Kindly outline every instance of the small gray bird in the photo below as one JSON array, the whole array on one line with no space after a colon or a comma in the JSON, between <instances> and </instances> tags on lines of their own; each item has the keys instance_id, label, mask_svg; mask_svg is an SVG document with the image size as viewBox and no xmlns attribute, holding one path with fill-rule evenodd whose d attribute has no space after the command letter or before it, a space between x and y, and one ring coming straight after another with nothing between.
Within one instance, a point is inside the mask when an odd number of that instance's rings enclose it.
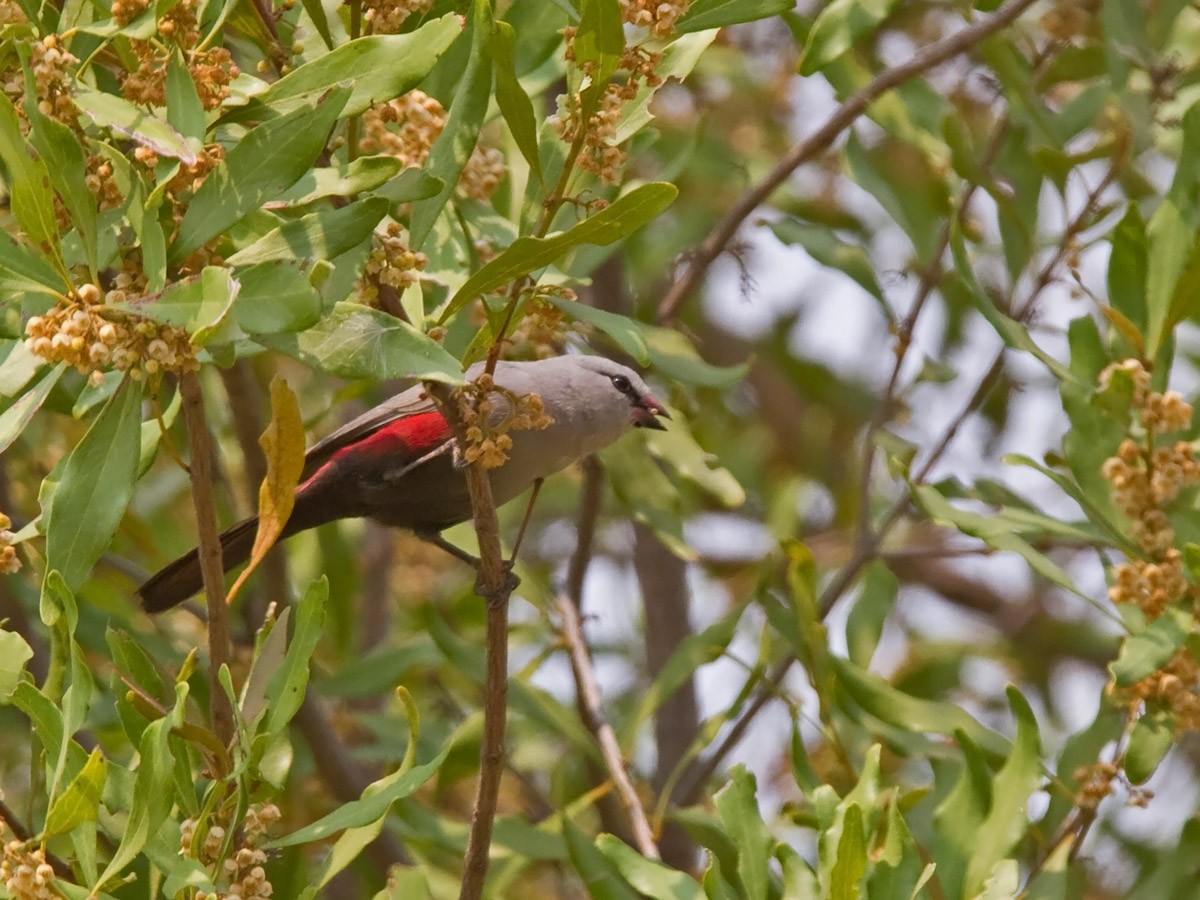
<instances>
[{"instance_id":1,"label":"small gray bird","mask_svg":"<svg viewBox=\"0 0 1200 900\"><path fill-rule=\"evenodd\" d=\"M307 452L293 510L280 539L338 519L363 517L430 537L473 516L460 453L449 424L419 384L382 403L321 440ZM512 431L507 462L489 471L495 503L501 505L525 492L533 483L614 442L632 427L664 429L658 417L670 417L641 378L627 367L601 357L574 355L530 362L499 362L494 372L494 384L515 395L538 394L552 422L544 429ZM201 590L202 579L197 550L192 550L155 574L138 589L147 612L159 612L174 606ZM226 571L249 559L257 528L257 516L238 523L220 535ZM493 423L507 416L510 405L502 392L491 395ZM483 369L479 364L466 373L473 378Z\"/></svg>"}]
</instances>

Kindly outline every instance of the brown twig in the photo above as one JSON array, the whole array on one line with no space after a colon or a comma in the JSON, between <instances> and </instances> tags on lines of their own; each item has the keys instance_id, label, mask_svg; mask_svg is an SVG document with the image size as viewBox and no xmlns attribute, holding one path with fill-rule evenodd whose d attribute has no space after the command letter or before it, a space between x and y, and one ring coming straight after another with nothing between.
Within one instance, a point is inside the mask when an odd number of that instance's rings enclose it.
<instances>
[{"instance_id":1,"label":"brown twig","mask_svg":"<svg viewBox=\"0 0 1200 900\"><path fill-rule=\"evenodd\" d=\"M188 432L191 455L190 473L199 540L199 559L207 602L208 637L210 661L210 714L214 731L227 747L234 737L234 721L232 708L218 677L221 665L227 665L232 657L227 610L225 600L222 552L217 529L213 485L213 467L212 450L204 409L203 395L196 372L184 372L180 378L183 412Z\"/></svg>"},{"instance_id":2,"label":"brown twig","mask_svg":"<svg viewBox=\"0 0 1200 900\"><path fill-rule=\"evenodd\" d=\"M585 724L597 740L610 777L628 817L637 850L645 857L658 860L659 853L651 828L625 767L614 731L605 714L602 699L589 652L584 638L579 611L573 598L560 594L556 603L562 622L561 634L567 647Z\"/></svg>"},{"instance_id":3,"label":"brown twig","mask_svg":"<svg viewBox=\"0 0 1200 900\"><path fill-rule=\"evenodd\" d=\"M661 323L672 320L716 258L722 254L745 220L781 186L797 168L823 151L882 95L910 79L963 53L1012 22L1033 4L1034 0L1009 0L992 15L960 30L940 41L922 48L906 62L884 71L841 105L817 131L791 149L776 165L767 176L744 195L690 254L682 271L670 287L658 307L657 318Z\"/></svg>"},{"instance_id":4,"label":"brown twig","mask_svg":"<svg viewBox=\"0 0 1200 900\"><path fill-rule=\"evenodd\" d=\"M476 461L466 465L464 472L471 501L473 519L479 546L476 591L487 603L486 648L486 671L483 732L479 775L464 863L460 900L477 900L481 896L488 865L489 849L501 778L505 765L505 743L508 666L508 603L515 585L502 555L498 520L490 480L482 463ZM468 446L465 430L454 394L447 385L427 382L427 391L435 398L461 446Z\"/></svg>"}]
</instances>

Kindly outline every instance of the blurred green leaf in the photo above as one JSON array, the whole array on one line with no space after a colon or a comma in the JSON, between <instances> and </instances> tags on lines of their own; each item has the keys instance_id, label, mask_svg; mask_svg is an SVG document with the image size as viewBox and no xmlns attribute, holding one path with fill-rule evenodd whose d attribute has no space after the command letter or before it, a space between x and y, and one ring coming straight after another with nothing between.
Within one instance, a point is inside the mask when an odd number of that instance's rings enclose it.
<instances>
[{"instance_id":1,"label":"blurred green leaf","mask_svg":"<svg viewBox=\"0 0 1200 900\"><path fill-rule=\"evenodd\" d=\"M6 232L0 232L0 291L9 294L25 291L59 297L68 289L61 277L38 253L17 244Z\"/></svg>"},{"instance_id":2,"label":"blurred green leaf","mask_svg":"<svg viewBox=\"0 0 1200 900\"><path fill-rule=\"evenodd\" d=\"M894 606L899 584L895 575L881 562L876 561L868 567L859 595L855 599L847 617L846 632L848 655L851 662L862 668L868 668L877 647L884 625Z\"/></svg>"},{"instance_id":3,"label":"blurred green leaf","mask_svg":"<svg viewBox=\"0 0 1200 900\"><path fill-rule=\"evenodd\" d=\"M284 115L267 121L250 130L225 156L192 197L168 253L170 262L177 264L208 241L293 185L305 175L327 144L333 126L351 94L351 88L342 87L331 90L311 105L305 104Z\"/></svg>"},{"instance_id":4,"label":"blurred green leaf","mask_svg":"<svg viewBox=\"0 0 1200 900\"><path fill-rule=\"evenodd\" d=\"M669 867L660 862L647 858L618 838L609 834L601 834L596 838L595 845L616 867L626 881L640 894L660 900L704 900L704 892L700 884L686 873Z\"/></svg>"},{"instance_id":5,"label":"blurred green leaf","mask_svg":"<svg viewBox=\"0 0 1200 900\"><path fill-rule=\"evenodd\" d=\"M1196 620L1194 615L1178 605L1172 605L1165 608L1160 616L1139 632L1130 635L1122 642L1120 654L1109 666L1117 687L1128 687L1164 667L1182 646L1195 627Z\"/></svg>"},{"instance_id":6,"label":"blurred green leaf","mask_svg":"<svg viewBox=\"0 0 1200 900\"><path fill-rule=\"evenodd\" d=\"M93 565L111 542L132 495L139 454L142 388L141 382L128 381L106 406L66 460L57 489L45 514L47 567L60 571L69 590L78 591L87 578Z\"/></svg>"},{"instance_id":7,"label":"blurred green leaf","mask_svg":"<svg viewBox=\"0 0 1200 900\"><path fill-rule=\"evenodd\" d=\"M489 42L489 50L494 66L495 94L498 105L518 148L530 166L531 170L539 181L542 177L538 147L538 128L532 103L517 78L515 56L516 33L508 22L496 21Z\"/></svg>"},{"instance_id":8,"label":"blurred green leaf","mask_svg":"<svg viewBox=\"0 0 1200 900\"><path fill-rule=\"evenodd\" d=\"M302 704L309 678L310 663L318 641L321 637L325 618L325 608L328 598L328 581L323 577L312 583L296 607L296 626L280 668L272 675L267 685L267 710L266 733L280 732L291 720Z\"/></svg>"},{"instance_id":9,"label":"blurred green leaf","mask_svg":"<svg viewBox=\"0 0 1200 900\"><path fill-rule=\"evenodd\" d=\"M650 360L649 350L642 329L638 323L628 317L596 308L582 303L550 296L547 301L560 309L572 319L590 324L611 338L621 349L643 365L648 364Z\"/></svg>"},{"instance_id":10,"label":"blurred green leaf","mask_svg":"<svg viewBox=\"0 0 1200 900\"><path fill-rule=\"evenodd\" d=\"M292 109L289 101L301 100L307 102L345 85L351 86L350 94L339 112L342 117L358 116L373 104L386 102L407 93L419 84L462 31L461 20L456 14L445 14L408 33L364 36L345 43L326 54L295 68L257 97L259 102L276 110Z\"/></svg>"},{"instance_id":11,"label":"blurred green leaf","mask_svg":"<svg viewBox=\"0 0 1200 900\"><path fill-rule=\"evenodd\" d=\"M1124 759L1124 770L1131 784L1138 785L1144 784L1154 773L1175 742L1176 731L1172 717L1161 709L1151 708L1138 718L1130 733Z\"/></svg>"},{"instance_id":12,"label":"blurred green leaf","mask_svg":"<svg viewBox=\"0 0 1200 900\"><path fill-rule=\"evenodd\" d=\"M460 363L439 345L409 324L383 312L354 303L342 302L313 327L297 334L255 336L257 341L314 367L344 378L366 378L381 380L409 377L461 384L463 379Z\"/></svg>"},{"instance_id":13,"label":"blurred green leaf","mask_svg":"<svg viewBox=\"0 0 1200 900\"><path fill-rule=\"evenodd\" d=\"M27 662L33 657L33 650L21 635L0 627L0 703L5 703L19 681Z\"/></svg>"},{"instance_id":14,"label":"blurred green leaf","mask_svg":"<svg viewBox=\"0 0 1200 900\"><path fill-rule=\"evenodd\" d=\"M688 338L677 330L652 326L642 324L640 330L648 351L651 369L672 380L701 387L726 388L743 382L749 370L749 362L731 366L716 366L705 361Z\"/></svg>"},{"instance_id":15,"label":"blurred green leaf","mask_svg":"<svg viewBox=\"0 0 1200 900\"><path fill-rule=\"evenodd\" d=\"M801 56L800 74L806 77L813 74L850 49L858 42L869 36L890 13L897 0L834 0L822 8L808 35L808 39Z\"/></svg>"},{"instance_id":16,"label":"blurred green leaf","mask_svg":"<svg viewBox=\"0 0 1200 900\"><path fill-rule=\"evenodd\" d=\"M650 431L645 438L645 445L650 454L666 467L704 491L728 509L742 506L746 498L745 491L728 469L720 466L715 455L706 451L698 443L681 415L676 415L665 431Z\"/></svg>"},{"instance_id":17,"label":"blurred green leaf","mask_svg":"<svg viewBox=\"0 0 1200 900\"><path fill-rule=\"evenodd\" d=\"M1107 274L1108 298L1110 304L1130 321L1143 336L1146 332L1148 316L1146 303L1147 273L1149 265L1146 226L1135 203L1130 203L1123 218L1114 229L1111 236L1111 249Z\"/></svg>"},{"instance_id":18,"label":"blurred green leaf","mask_svg":"<svg viewBox=\"0 0 1200 900\"><path fill-rule=\"evenodd\" d=\"M763 820L759 809L755 777L739 763L730 770L728 783L712 798L727 832L739 851L736 875L741 896L747 900L767 900L771 885L768 865L775 840Z\"/></svg>"},{"instance_id":19,"label":"blurred green leaf","mask_svg":"<svg viewBox=\"0 0 1200 900\"><path fill-rule=\"evenodd\" d=\"M50 176L46 162L31 155L22 134L17 112L8 96L0 97L0 158L6 169L11 212L27 239L36 245L58 247L59 231L55 215Z\"/></svg>"},{"instance_id":20,"label":"blurred green leaf","mask_svg":"<svg viewBox=\"0 0 1200 900\"><path fill-rule=\"evenodd\" d=\"M33 418L59 380L66 368L66 363L59 363L45 374L34 386L27 391L0 415L0 452L6 450L20 435Z\"/></svg>"},{"instance_id":21,"label":"blurred green leaf","mask_svg":"<svg viewBox=\"0 0 1200 900\"><path fill-rule=\"evenodd\" d=\"M676 33L681 35L710 29L714 29L742 23L755 21L782 13L791 11L794 7L792 0L693 0L676 24Z\"/></svg>"},{"instance_id":22,"label":"blurred green leaf","mask_svg":"<svg viewBox=\"0 0 1200 900\"><path fill-rule=\"evenodd\" d=\"M572 864L592 900L636 900L641 895L626 884L613 861L597 849L593 839L566 818L563 823L563 832Z\"/></svg>"}]
</instances>

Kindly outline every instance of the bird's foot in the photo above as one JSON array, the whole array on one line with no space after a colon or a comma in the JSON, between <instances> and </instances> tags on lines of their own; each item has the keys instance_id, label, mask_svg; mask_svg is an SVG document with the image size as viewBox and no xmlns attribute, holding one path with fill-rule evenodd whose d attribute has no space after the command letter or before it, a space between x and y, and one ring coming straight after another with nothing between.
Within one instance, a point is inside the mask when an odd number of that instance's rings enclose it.
<instances>
[{"instance_id":1,"label":"bird's foot","mask_svg":"<svg viewBox=\"0 0 1200 900\"><path fill-rule=\"evenodd\" d=\"M481 566L477 567L477 576L475 584L475 591L477 595L486 599L489 605L493 605L505 602L522 582L513 570L514 561L506 560L503 564L503 575L500 585L494 588L487 585Z\"/></svg>"}]
</instances>

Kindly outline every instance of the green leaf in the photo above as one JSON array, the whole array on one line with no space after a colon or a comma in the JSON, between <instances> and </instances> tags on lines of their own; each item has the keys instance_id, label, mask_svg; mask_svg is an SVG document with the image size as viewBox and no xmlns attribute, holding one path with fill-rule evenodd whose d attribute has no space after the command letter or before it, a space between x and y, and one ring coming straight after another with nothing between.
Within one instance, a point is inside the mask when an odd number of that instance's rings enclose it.
<instances>
[{"instance_id":1,"label":"green leaf","mask_svg":"<svg viewBox=\"0 0 1200 900\"><path fill-rule=\"evenodd\" d=\"M6 702L19 681L28 661L33 655L33 650L20 634L0 628L0 703Z\"/></svg>"},{"instance_id":2,"label":"green leaf","mask_svg":"<svg viewBox=\"0 0 1200 900\"><path fill-rule=\"evenodd\" d=\"M49 395L66 368L66 362L61 362L52 369L32 388L24 394L0 415L0 452L6 450L20 435Z\"/></svg>"},{"instance_id":3,"label":"green leaf","mask_svg":"<svg viewBox=\"0 0 1200 900\"><path fill-rule=\"evenodd\" d=\"M883 843L867 885L866 896L892 897L901 898L915 897L922 877L922 859L915 840L901 813L899 797L894 795L888 804L886 832Z\"/></svg>"},{"instance_id":4,"label":"green leaf","mask_svg":"<svg viewBox=\"0 0 1200 900\"><path fill-rule=\"evenodd\" d=\"M861 40L869 36L889 14L896 4L896 0L834 0L823 8L813 24L803 51L799 71L802 76L809 76L819 71L850 49Z\"/></svg>"},{"instance_id":5,"label":"green leaf","mask_svg":"<svg viewBox=\"0 0 1200 900\"><path fill-rule=\"evenodd\" d=\"M239 287L229 269L208 266L199 275L169 284L163 291L112 304L112 308L128 311L154 321L184 329L191 335L194 344L202 346L220 333L221 326L226 322L238 294Z\"/></svg>"},{"instance_id":6,"label":"green leaf","mask_svg":"<svg viewBox=\"0 0 1200 900\"><path fill-rule=\"evenodd\" d=\"M848 657L852 663L864 669L868 668L877 646L885 623L894 606L899 584L897 578L884 563L877 561L868 567L859 595L855 599L847 618L846 629Z\"/></svg>"},{"instance_id":7,"label":"green leaf","mask_svg":"<svg viewBox=\"0 0 1200 900\"><path fill-rule=\"evenodd\" d=\"M617 0L582 0L579 21L573 46L577 66L594 66L591 76L593 86L603 87L616 70L625 49L625 41L621 9Z\"/></svg>"},{"instance_id":8,"label":"green leaf","mask_svg":"<svg viewBox=\"0 0 1200 900\"><path fill-rule=\"evenodd\" d=\"M696 553L683 535L682 524L682 499L678 490L657 464L645 452L631 452L629 445L617 444L603 450L598 455L608 475L615 494L635 520L651 528L660 541L682 560L696 559Z\"/></svg>"},{"instance_id":9,"label":"green leaf","mask_svg":"<svg viewBox=\"0 0 1200 900\"><path fill-rule=\"evenodd\" d=\"M381 197L368 197L340 208L328 207L284 223L226 259L226 265L240 266L275 260L331 259L355 247L369 237L388 211L390 204Z\"/></svg>"},{"instance_id":10,"label":"green leaf","mask_svg":"<svg viewBox=\"0 0 1200 900\"><path fill-rule=\"evenodd\" d=\"M838 270L850 278L877 300L883 302L884 296L875 276L875 266L866 247L842 240L827 227L804 222L794 217L789 216L767 222L768 226L782 243L801 246L814 261L824 266Z\"/></svg>"},{"instance_id":11,"label":"green leaf","mask_svg":"<svg viewBox=\"0 0 1200 900\"><path fill-rule=\"evenodd\" d=\"M94 273L98 269L97 222L97 203L85 180L86 158L77 136L69 127L42 114L31 108L28 112L31 129L30 140L47 169L51 183L68 211L72 223L78 231L90 271Z\"/></svg>"},{"instance_id":12,"label":"green leaf","mask_svg":"<svg viewBox=\"0 0 1200 900\"><path fill-rule=\"evenodd\" d=\"M290 721L302 704L308 682L311 659L322 633L329 590L328 580L322 577L312 583L296 608L296 626L287 652L279 669L271 678L267 687L268 709L266 727L266 733L274 733L282 730Z\"/></svg>"},{"instance_id":13,"label":"green leaf","mask_svg":"<svg viewBox=\"0 0 1200 900\"><path fill-rule=\"evenodd\" d=\"M5 232L0 231L0 293L9 294L25 291L61 297L68 288L62 278L40 254L19 245Z\"/></svg>"},{"instance_id":14,"label":"green leaf","mask_svg":"<svg viewBox=\"0 0 1200 900\"><path fill-rule=\"evenodd\" d=\"M1143 784L1152 776L1167 753L1175 744L1177 736L1171 715L1159 709L1150 709L1139 718L1130 733L1125 755L1125 773L1133 785Z\"/></svg>"},{"instance_id":15,"label":"green leaf","mask_svg":"<svg viewBox=\"0 0 1200 900\"><path fill-rule=\"evenodd\" d=\"M1031 795L1040 788L1042 780L1041 747L1036 720L1026 700L1016 688L1010 686L1007 695L1017 723L1017 731L1010 756L997 774L992 788L992 805L975 838L975 851L968 865L964 885L966 896L974 896L983 887L998 863L1016 848L1029 827L1028 802Z\"/></svg>"},{"instance_id":16,"label":"green leaf","mask_svg":"<svg viewBox=\"0 0 1200 900\"><path fill-rule=\"evenodd\" d=\"M638 323L649 354L651 368L672 380L703 387L726 388L743 382L749 369L749 362L733 366L716 366L706 362L686 336L680 330L652 326Z\"/></svg>"},{"instance_id":17,"label":"green leaf","mask_svg":"<svg viewBox=\"0 0 1200 900\"><path fill-rule=\"evenodd\" d=\"M530 166L531 170L540 182L542 177L538 145L538 127L532 103L517 78L515 66L515 47L516 33L508 22L496 21L489 43L489 48L494 67L495 94L498 105L518 148Z\"/></svg>"},{"instance_id":18,"label":"green leaf","mask_svg":"<svg viewBox=\"0 0 1200 900\"><path fill-rule=\"evenodd\" d=\"M264 204L269 208L306 204L326 196L353 196L374 190L394 179L403 170L404 174L413 173L413 178L424 176L418 169L404 169L403 163L393 156L377 155L359 157L348 163L339 163L326 167L311 168L275 200ZM417 199L412 197L398 198L388 197L394 201ZM432 193L442 186L438 183Z\"/></svg>"},{"instance_id":19,"label":"green leaf","mask_svg":"<svg viewBox=\"0 0 1200 900\"><path fill-rule=\"evenodd\" d=\"M793 0L694 0L676 24L676 34L684 34L749 22L792 11L795 5Z\"/></svg>"},{"instance_id":20,"label":"green leaf","mask_svg":"<svg viewBox=\"0 0 1200 900\"><path fill-rule=\"evenodd\" d=\"M847 806L842 823L841 832L836 851L836 860L829 872L829 895L832 900L857 900L862 896L860 882L866 870L867 860L866 834L862 809L854 802Z\"/></svg>"},{"instance_id":21,"label":"green leaf","mask_svg":"<svg viewBox=\"0 0 1200 900\"><path fill-rule=\"evenodd\" d=\"M607 245L630 235L663 212L677 196L678 190L674 185L659 182L641 185L618 199L605 209L567 230L545 238L519 237L497 257L471 276L456 293L443 311L439 320L442 325L471 300L500 288L559 259L569 250L581 244Z\"/></svg>"},{"instance_id":22,"label":"green leaf","mask_svg":"<svg viewBox=\"0 0 1200 900\"><path fill-rule=\"evenodd\" d=\"M236 279L240 287L233 309L233 320L240 330L248 334L272 334L284 332L295 332L310 327L320 320L322 309L321 295L313 286L305 263L276 260L246 267L237 272Z\"/></svg>"},{"instance_id":23,"label":"green leaf","mask_svg":"<svg viewBox=\"0 0 1200 900\"><path fill-rule=\"evenodd\" d=\"M197 158L187 140L172 126L119 96L111 93L78 89L72 96L81 110L99 126L136 142L150 149L158 156L177 159L187 165L193 165Z\"/></svg>"},{"instance_id":24,"label":"green leaf","mask_svg":"<svg viewBox=\"0 0 1200 900\"><path fill-rule=\"evenodd\" d=\"M686 873L669 867L662 863L643 856L623 841L613 835L601 834L596 838L595 845L615 866L625 880L638 892L649 897L664 900L704 900L705 895L701 885Z\"/></svg>"},{"instance_id":25,"label":"green leaf","mask_svg":"<svg viewBox=\"0 0 1200 900\"><path fill-rule=\"evenodd\" d=\"M978 833L992 800L992 775L977 745L963 733L955 736L964 758L956 781L934 812L934 820L939 841L936 859L938 877L946 896L956 897L971 896L964 891L963 881L968 863L977 848Z\"/></svg>"},{"instance_id":26,"label":"green leaf","mask_svg":"<svg viewBox=\"0 0 1200 900\"><path fill-rule=\"evenodd\" d=\"M101 749L95 748L83 768L71 782L63 793L56 798L48 812L42 837L46 838L68 833L84 822L95 821L107 775L107 763Z\"/></svg>"},{"instance_id":27,"label":"green leaf","mask_svg":"<svg viewBox=\"0 0 1200 900\"><path fill-rule=\"evenodd\" d=\"M310 100L340 86L349 85L352 91L340 113L343 117L357 116L374 104L387 102L408 92L419 84L461 32L460 18L454 14L448 14L426 23L414 31L399 35L372 35L347 42L321 57L297 67L257 97L258 101L277 110L288 108L290 100Z\"/></svg>"},{"instance_id":28,"label":"green leaf","mask_svg":"<svg viewBox=\"0 0 1200 900\"><path fill-rule=\"evenodd\" d=\"M191 201L169 250L169 260L176 264L205 243L293 185L306 173L325 147L334 123L350 95L350 88L336 88L312 105L303 105L289 113L267 121L250 130L232 149L205 180Z\"/></svg>"},{"instance_id":29,"label":"green leaf","mask_svg":"<svg viewBox=\"0 0 1200 900\"><path fill-rule=\"evenodd\" d=\"M491 93L492 67L489 56L489 43L493 28L491 3L478 0L474 4L470 53L465 69L459 77L444 128L434 143L424 168L427 173L443 182L443 186L436 196L413 203L409 225L410 244L415 249L422 248L438 217L456 188L462 172L473 152L488 109Z\"/></svg>"},{"instance_id":30,"label":"green leaf","mask_svg":"<svg viewBox=\"0 0 1200 900\"><path fill-rule=\"evenodd\" d=\"M439 345L409 324L380 311L354 303L337 303L332 312L311 328L299 334L255 336L258 342L332 374L347 378L365 378L380 380L409 377L461 384L463 379L460 363Z\"/></svg>"},{"instance_id":31,"label":"green leaf","mask_svg":"<svg viewBox=\"0 0 1200 900\"><path fill-rule=\"evenodd\" d=\"M1129 636L1123 641L1118 658L1109 665L1117 687L1127 687L1143 679L1164 666L1184 644L1196 623L1195 616L1176 605L1165 607L1162 615L1142 630Z\"/></svg>"},{"instance_id":32,"label":"green leaf","mask_svg":"<svg viewBox=\"0 0 1200 900\"><path fill-rule=\"evenodd\" d=\"M645 446L652 456L665 466L710 495L726 508L735 508L742 505L746 498L745 490L729 470L719 465L717 457L700 446L680 415L676 415L665 431L649 431L645 437Z\"/></svg>"},{"instance_id":33,"label":"green leaf","mask_svg":"<svg viewBox=\"0 0 1200 900\"><path fill-rule=\"evenodd\" d=\"M568 819L563 820L563 832L571 862L592 900L638 900L640 895L629 887L622 879L614 863L597 849L592 839Z\"/></svg>"},{"instance_id":34,"label":"green leaf","mask_svg":"<svg viewBox=\"0 0 1200 900\"><path fill-rule=\"evenodd\" d=\"M8 97L0 97L0 157L7 170L10 209L28 240L37 245L57 247L59 234L55 213L49 173L45 162L32 156L22 135L17 113Z\"/></svg>"},{"instance_id":35,"label":"green leaf","mask_svg":"<svg viewBox=\"0 0 1200 900\"><path fill-rule=\"evenodd\" d=\"M79 591L93 565L110 543L131 498L139 455L142 383L128 380L107 405L66 460L49 508L45 510L47 568L59 571L70 591Z\"/></svg>"},{"instance_id":36,"label":"green leaf","mask_svg":"<svg viewBox=\"0 0 1200 900\"><path fill-rule=\"evenodd\" d=\"M650 362L650 355L641 324L631 318L570 300L548 296L547 301L560 309L575 321L581 321L593 326L608 335L621 349L632 357L640 364L645 365Z\"/></svg>"},{"instance_id":37,"label":"green leaf","mask_svg":"<svg viewBox=\"0 0 1200 900\"><path fill-rule=\"evenodd\" d=\"M380 819L394 802L409 796L419 789L437 773L454 745L453 739L445 744L439 754L426 764L386 776L368 786L359 800L344 804L319 820L284 837L264 843L264 850L277 849L315 841L322 841L344 829L361 827Z\"/></svg>"},{"instance_id":38,"label":"green leaf","mask_svg":"<svg viewBox=\"0 0 1200 900\"><path fill-rule=\"evenodd\" d=\"M739 763L729 772L730 780L713 798L727 833L739 850L737 868L739 895L747 900L767 900L770 888L769 862L775 841L763 820L759 810L755 777Z\"/></svg>"},{"instance_id":39,"label":"green leaf","mask_svg":"<svg viewBox=\"0 0 1200 900\"><path fill-rule=\"evenodd\" d=\"M185 137L203 141L206 130L206 113L197 92L195 83L187 67L180 50L176 48L171 54L167 67L165 88L166 94L168 123Z\"/></svg>"}]
</instances>

